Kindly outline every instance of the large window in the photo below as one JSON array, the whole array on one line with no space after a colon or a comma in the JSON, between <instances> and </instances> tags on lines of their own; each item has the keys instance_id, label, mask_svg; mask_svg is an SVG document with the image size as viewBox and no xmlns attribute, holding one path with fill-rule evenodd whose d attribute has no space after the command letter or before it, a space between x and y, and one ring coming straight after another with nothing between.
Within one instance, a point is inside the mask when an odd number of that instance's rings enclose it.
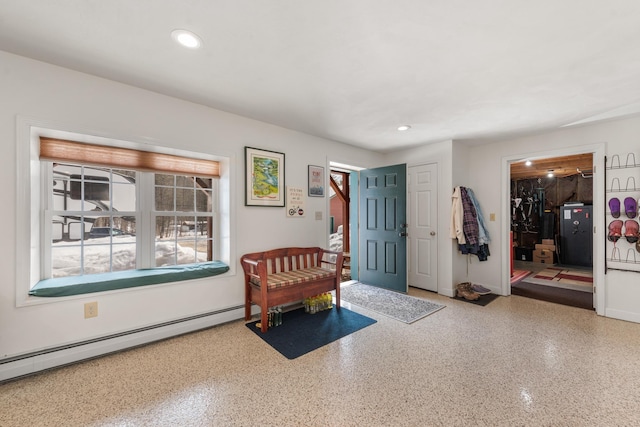
<instances>
[{"instance_id":1,"label":"large window","mask_svg":"<svg viewBox=\"0 0 640 427\"><path fill-rule=\"evenodd\" d=\"M45 254L43 259L52 261L50 267L45 269L45 276L52 278L206 262L215 259L214 227L215 219L216 179L203 177L143 172L76 164L47 162L47 174L52 177L45 182L51 183L50 213L51 241L44 245ZM155 254L150 261L146 253ZM137 199L136 193L143 195ZM151 197L151 203L145 203Z\"/></svg>"},{"instance_id":2,"label":"large window","mask_svg":"<svg viewBox=\"0 0 640 427\"><path fill-rule=\"evenodd\" d=\"M19 120L18 144L18 189L17 222L18 234L26 237L17 240L17 304L28 304L27 295L44 296L61 296L207 277L230 270L229 158L200 153L195 153L131 142L94 137L33 126L29 120ZM225 175L221 177L221 163L225 169Z\"/></svg>"}]
</instances>

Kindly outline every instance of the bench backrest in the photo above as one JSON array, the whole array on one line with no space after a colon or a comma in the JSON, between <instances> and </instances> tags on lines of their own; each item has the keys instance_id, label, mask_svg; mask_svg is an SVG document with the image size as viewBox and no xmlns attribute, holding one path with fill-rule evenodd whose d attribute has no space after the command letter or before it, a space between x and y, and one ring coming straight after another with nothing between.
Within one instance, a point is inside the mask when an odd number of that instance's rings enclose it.
<instances>
[{"instance_id":1,"label":"bench backrest","mask_svg":"<svg viewBox=\"0 0 640 427\"><path fill-rule=\"evenodd\" d=\"M287 248L274 249L263 252L252 253L243 255L241 259L261 260L265 262L267 269L267 274L279 273L280 272L289 271L321 266L322 256L323 250L318 247L291 247Z\"/></svg>"}]
</instances>

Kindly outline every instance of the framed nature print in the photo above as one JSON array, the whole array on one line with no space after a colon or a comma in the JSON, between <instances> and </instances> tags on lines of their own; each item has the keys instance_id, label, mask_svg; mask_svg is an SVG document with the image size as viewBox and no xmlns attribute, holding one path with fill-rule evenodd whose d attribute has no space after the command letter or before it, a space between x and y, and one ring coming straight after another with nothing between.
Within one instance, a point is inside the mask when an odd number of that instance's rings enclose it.
<instances>
[{"instance_id":1,"label":"framed nature print","mask_svg":"<svg viewBox=\"0 0 640 427\"><path fill-rule=\"evenodd\" d=\"M249 147L245 147L245 206L261 206L284 207L285 203L285 183L284 179L285 165L285 155L282 153Z\"/></svg>"},{"instance_id":2,"label":"framed nature print","mask_svg":"<svg viewBox=\"0 0 640 427\"><path fill-rule=\"evenodd\" d=\"M324 197L325 192L324 189L325 182L324 173L324 167L318 166L308 165L308 195L312 197Z\"/></svg>"}]
</instances>

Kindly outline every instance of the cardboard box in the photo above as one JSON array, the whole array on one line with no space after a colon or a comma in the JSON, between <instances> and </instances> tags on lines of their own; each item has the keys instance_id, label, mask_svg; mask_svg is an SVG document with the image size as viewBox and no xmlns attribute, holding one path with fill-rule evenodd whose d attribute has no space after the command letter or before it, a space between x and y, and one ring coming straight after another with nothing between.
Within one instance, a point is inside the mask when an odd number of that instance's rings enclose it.
<instances>
[{"instance_id":1,"label":"cardboard box","mask_svg":"<svg viewBox=\"0 0 640 427\"><path fill-rule=\"evenodd\" d=\"M542 242L540 242L544 245L553 245L555 244L554 239L542 239Z\"/></svg>"},{"instance_id":2,"label":"cardboard box","mask_svg":"<svg viewBox=\"0 0 640 427\"><path fill-rule=\"evenodd\" d=\"M533 262L549 264L554 264L554 256L555 252L547 249L537 249L533 251Z\"/></svg>"},{"instance_id":3,"label":"cardboard box","mask_svg":"<svg viewBox=\"0 0 640 427\"><path fill-rule=\"evenodd\" d=\"M536 244L535 247L536 250L541 249L539 250L544 250L555 251L555 245L543 244Z\"/></svg>"}]
</instances>

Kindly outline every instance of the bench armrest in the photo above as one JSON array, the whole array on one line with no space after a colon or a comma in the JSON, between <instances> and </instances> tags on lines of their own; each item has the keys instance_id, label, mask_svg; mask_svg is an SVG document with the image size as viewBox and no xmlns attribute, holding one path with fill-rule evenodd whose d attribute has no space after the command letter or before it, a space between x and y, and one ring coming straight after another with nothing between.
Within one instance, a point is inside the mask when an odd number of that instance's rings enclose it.
<instances>
[{"instance_id":1,"label":"bench armrest","mask_svg":"<svg viewBox=\"0 0 640 427\"><path fill-rule=\"evenodd\" d=\"M326 264L336 267L334 268L339 272L342 268L343 262L343 253L341 252L333 251L329 250L321 249L319 256L319 266L323 266L321 265ZM330 256L327 257L323 256L326 254Z\"/></svg>"},{"instance_id":2,"label":"bench armrest","mask_svg":"<svg viewBox=\"0 0 640 427\"><path fill-rule=\"evenodd\" d=\"M260 259L258 260L246 258L241 258L241 263L247 279L250 277L255 277L256 279L260 279L263 274L265 277L261 279L266 280L267 271L265 261Z\"/></svg>"}]
</instances>

